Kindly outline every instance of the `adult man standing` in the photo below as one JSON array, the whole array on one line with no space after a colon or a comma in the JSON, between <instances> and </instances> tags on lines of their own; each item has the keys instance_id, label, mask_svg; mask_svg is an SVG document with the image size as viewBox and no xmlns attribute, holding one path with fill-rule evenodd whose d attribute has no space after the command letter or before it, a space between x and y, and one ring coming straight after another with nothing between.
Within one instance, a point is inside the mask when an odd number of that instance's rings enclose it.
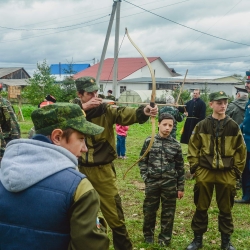
<instances>
[{"instance_id":1,"label":"adult man standing","mask_svg":"<svg viewBox=\"0 0 250 250\"><path fill-rule=\"evenodd\" d=\"M99 88L96 83L95 79L92 77L83 77L76 80L76 87L79 99L77 97L73 102L78 103L86 114L86 119L96 124L105 128L103 132L99 135L86 138L86 143L89 149L87 153L83 154L79 161L79 170L86 175L100 196L101 204L101 210L108 224L112 230L113 236L113 242L115 250L132 250L132 245L125 225L125 221L121 202L116 183L116 175L113 160L117 157L115 143L115 138L113 125L117 123L125 126L135 123L143 123L148 120L149 115L156 116L158 110L157 106L153 108L148 105L146 106L141 106L137 109L126 107L113 107L106 103L102 103L102 99L97 97L98 96L97 92Z\"/></svg>"},{"instance_id":2,"label":"adult man standing","mask_svg":"<svg viewBox=\"0 0 250 250\"><path fill-rule=\"evenodd\" d=\"M186 144L188 144L191 135L193 130L197 123L204 119L206 115L206 105L204 101L200 99L200 90L196 88L193 92L193 99L189 101L185 104L186 106L186 112L183 107L178 107L179 111L183 113L187 116L184 127L183 133L182 133L180 142Z\"/></svg>"},{"instance_id":3,"label":"adult man standing","mask_svg":"<svg viewBox=\"0 0 250 250\"><path fill-rule=\"evenodd\" d=\"M239 125L241 124L244 118L245 108L246 104L248 101L248 93L246 89L244 88L237 87L235 86L237 92L236 93L236 99L229 104L225 114L229 116Z\"/></svg>"},{"instance_id":4,"label":"adult man standing","mask_svg":"<svg viewBox=\"0 0 250 250\"><path fill-rule=\"evenodd\" d=\"M20 129L17 118L13 109L10 102L7 99L3 98L0 94L0 162L2 158L5 150L6 144L10 141L14 139L19 139L21 134ZM0 92L2 89L2 84L0 87Z\"/></svg>"},{"instance_id":5,"label":"adult man standing","mask_svg":"<svg viewBox=\"0 0 250 250\"><path fill-rule=\"evenodd\" d=\"M246 163L242 176L242 199L238 200L235 200L236 203L241 203L243 204L250 203L250 124L250 98L246 105L245 112L245 116L243 122L240 126L241 129L243 134L244 140L246 144L247 150L247 156ZM248 93L250 93L250 71L246 71L247 78L245 87Z\"/></svg>"}]
</instances>

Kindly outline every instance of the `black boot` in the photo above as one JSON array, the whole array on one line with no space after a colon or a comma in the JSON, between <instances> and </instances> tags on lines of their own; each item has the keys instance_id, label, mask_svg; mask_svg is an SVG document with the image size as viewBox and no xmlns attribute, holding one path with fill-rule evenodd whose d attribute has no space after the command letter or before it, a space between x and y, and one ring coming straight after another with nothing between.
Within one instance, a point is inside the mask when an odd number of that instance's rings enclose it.
<instances>
[{"instance_id":1,"label":"black boot","mask_svg":"<svg viewBox=\"0 0 250 250\"><path fill-rule=\"evenodd\" d=\"M221 249L226 250L236 250L233 246L231 242L230 241L230 236L231 235L227 234L222 233L221 236Z\"/></svg>"},{"instance_id":2,"label":"black boot","mask_svg":"<svg viewBox=\"0 0 250 250\"><path fill-rule=\"evenodd\" d=\"M203 234L194 233L194 239L190 245L187 245L189 246L185 249L188 250L196 250L202 248L202 244Z\"/></svg>"}]
</instances>

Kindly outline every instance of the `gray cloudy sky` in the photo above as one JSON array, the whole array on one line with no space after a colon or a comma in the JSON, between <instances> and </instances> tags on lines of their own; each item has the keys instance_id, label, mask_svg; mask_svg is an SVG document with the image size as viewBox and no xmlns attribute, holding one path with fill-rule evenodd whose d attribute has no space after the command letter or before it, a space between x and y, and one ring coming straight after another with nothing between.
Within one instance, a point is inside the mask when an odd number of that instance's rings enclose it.
<instances>
[{"instance_id":1,"label":"gray cloudy sky","mask_svg":"<svg viewBox=\"0 0 250 250\"><path fill-rule=\"evenodd\" d=\"M235 73L245 76L245 71L250 69L250 34L249 30L250 18L250 0L244 0L127 0L121 3L120 38L120 45L123 39L119 57L140 57L138 53L130 43L126 36L123 41L126 26L131 37L141 50L148 56L160 56L168 65L184 76L187 68L190 76L227 76ZM0 0L0 67L23 67L32 75L36 67L37 62L42 62L45 58L48 64L73 62L78 63L93 63L93 58L100 59L108 25L113 2L112 0L12 0ZM115 24L114 23L106 57L113 57Z\"/></svg>"}]
</instances>

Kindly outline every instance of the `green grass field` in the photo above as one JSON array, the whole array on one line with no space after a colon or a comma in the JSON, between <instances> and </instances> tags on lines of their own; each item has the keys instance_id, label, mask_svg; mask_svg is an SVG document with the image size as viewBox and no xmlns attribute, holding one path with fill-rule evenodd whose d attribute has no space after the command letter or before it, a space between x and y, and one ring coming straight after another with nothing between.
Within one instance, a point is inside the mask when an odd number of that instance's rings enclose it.
<instances>
[{"instance_id":1,"label":"green grass field","mask_svg":"<svg viewBox=\"0 0 250 250\"><path fill-rule=\"evenodd\" d=\"M151 123L149 122L142 125L136 124L130 126L126 144L128 160L115 160L115 164L117 176L117 184L121 195L126 222L127 227L134 246L134 250L144 250L171 249L180 250L186 248L193 238L193 234L190 225L195 208L193 201L193 191L194 180L187 180L185 186L185 192L183 200L178 200L171 246L167 248L160 248L157 244L149 245L143 243L142 225L143 219L142 207L144 196L144 184L140 176L138 167L137 165L133 167L124 180L123 181L123 176L127 168L133 164L137 160L143 143L146 137L151 135ZM233 211L235 230L232 236L232 242L237 250L250 250L250 205L243 205L235 204ZM218 231L218 221L217 223L218 210L214 199L209 209L209 221L208 232L204 236L204 250L220 249L220 234ZM29 130L32 126L32 122L25 116L25 121L20 123L23 138L26 138ZM159 220L160 210L158 214L155 238L156 242L160 227ZM182 145L186 164L187 164L186 157L187 147L186 145ZM181 122L178 126L178 132L183 125ZM241 197L241 191L238 190L237 197ZM111 241L110 249L114 249ZM177 140L181 136L177 133ZM112 238L109 230L110 239Z\"/></svg>"}]
</instances>

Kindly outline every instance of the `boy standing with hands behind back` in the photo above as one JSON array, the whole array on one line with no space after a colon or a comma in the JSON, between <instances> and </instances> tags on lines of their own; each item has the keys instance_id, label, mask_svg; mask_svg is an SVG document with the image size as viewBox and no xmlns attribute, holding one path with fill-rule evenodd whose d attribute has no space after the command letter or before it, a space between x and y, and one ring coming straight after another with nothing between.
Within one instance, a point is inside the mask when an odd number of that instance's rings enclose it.
<instances>
[{"instance_id":1,"label":"boy standing with hands behind back","mask_svg":"<svg viewBox=\"0 0 250 250\"><path fill-rule=\"evenodd\" d=\"M196 210L192 220L191 227L194 233L194 240L185 250L194 250L202 248L202 242L203 234L207 231L208 219L208 209L210 205L214 188L216 193L216 201L219 209L218 220L218 224L221 235L221 249L228 250L235 250L230 241L230 237L234 229L233 221L231 212L234 204L234 197L236 193L236 180L241 174L244 168L246 159L246 147L239 126L230 117L225 115L228 103L228 98L224 91L211 93L209 97L210 101L209 104L213 111L212 115L207 117L196 125L189 140L187 157L190 164L190 172L196 176L196 183L194 187L194 202L196 206Z\"/></svg>"}]
</instances>

